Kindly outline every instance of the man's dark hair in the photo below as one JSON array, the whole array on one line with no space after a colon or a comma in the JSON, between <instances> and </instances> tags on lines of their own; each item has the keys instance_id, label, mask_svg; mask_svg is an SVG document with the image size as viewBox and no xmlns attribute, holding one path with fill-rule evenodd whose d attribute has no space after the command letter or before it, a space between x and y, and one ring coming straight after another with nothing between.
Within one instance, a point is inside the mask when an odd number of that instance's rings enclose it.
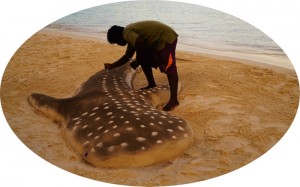
<instances>
[{"instance_id":1,"label":"man's dark hair","mask_svg":"<svg viewBox=\"0 0 300 187\"><path fill-rule=\"evenodd\" d=\"M113 26L108 30L107 35L107 39L109 43L113 44L118 42L123 33L124 29L124 27L119 26L115 25Z\"/></svg>"}]
</instances>

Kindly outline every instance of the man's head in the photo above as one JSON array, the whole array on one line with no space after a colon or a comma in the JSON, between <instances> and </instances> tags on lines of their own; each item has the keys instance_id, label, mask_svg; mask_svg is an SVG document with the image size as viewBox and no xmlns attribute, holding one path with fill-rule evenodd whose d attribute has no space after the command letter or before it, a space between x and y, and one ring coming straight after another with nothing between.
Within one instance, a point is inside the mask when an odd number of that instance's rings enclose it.
<instances>
[{"instance_id":1,"label":"man's head","mask_svg":"<svg viewBox=\"0 0 300 187\"><path fill-rule=\"evenodd\" d=\"M115 25L113 26L108 30L107 35L107 39L109 43L113 44L117 44L121 46L125 46L127 43L124 39L122 35L124 30L124 27L119 26Z\"/></svg>"}]
</instances>

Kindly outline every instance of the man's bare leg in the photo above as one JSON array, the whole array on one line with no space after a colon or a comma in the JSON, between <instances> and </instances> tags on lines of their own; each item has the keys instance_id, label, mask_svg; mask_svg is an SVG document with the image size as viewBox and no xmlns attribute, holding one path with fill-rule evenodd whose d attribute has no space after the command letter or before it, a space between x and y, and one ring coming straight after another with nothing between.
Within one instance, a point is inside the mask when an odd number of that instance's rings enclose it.
<instances>
[{"instance_id":1,"label":"man's bare leg","mask_svg":"<svg viewBox=\"0 0 300 187\"><path fill-rule=\"evenodd\" d=\"M169 101L163 108L164 111L170 111L177 107L179 104L179 102L177 98L178 86L178 76L177 72L175 73L171 73L167 74L168 79L170 88L170 99Z\"/></svg>"},{"instance_id":2,"label":"man's bare leg","mask_svg":"<svg viewBox=\"0 0 300 187\"><path fill-rule=\"evenodd\" d=\"M152 68L153 67L145 65L141 65L143 70L144 74L145 75L148 82L148 86L145 87L140 89L140 90L149 89L157 86L156 85L153 75Z\"/></svg>"}]
</instances>

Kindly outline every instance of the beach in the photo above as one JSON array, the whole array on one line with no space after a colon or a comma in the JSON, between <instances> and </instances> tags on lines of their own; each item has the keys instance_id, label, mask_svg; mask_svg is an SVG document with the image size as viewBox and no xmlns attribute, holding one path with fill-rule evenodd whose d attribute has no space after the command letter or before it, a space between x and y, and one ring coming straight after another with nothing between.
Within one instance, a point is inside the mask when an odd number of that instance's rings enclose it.
<instances>
[{"instance_id":1,"label":"beach","mask_svg":"<svg viewBox=\"0 0 300 187\"><path fill-rule=\"evenodd\" d=\"M81 176L109 183L131 185L169 185L189 183L213 178L228 173L248 164L270 150L284 135L292 123L297 111L299 100L299 86L295 70L254 63L216 58L189 52L177 51L177 65L180 82L183 88L179 96L180 106L170 113L186 120L190 123L195 135L195 140L192 146L179 156L169 161L142 168L117 169L97 168L82 162L64 139L59 125L34 110L27 102L27 97L34 92L41 93L59 98L64 98L72 96L84 81L97 72L103 69L105 63L115 62L125 52L125 48L108 44L95 38L91 38L46 30L43 30L33 36L19 48L8 64L2 80L1 97L2 107L6 118L10 126L17 136L28 148L47 161L63 169ZM143 73L137 75L133 88L138 89L146 84ZM167 77L156 69L155 78L158 84L167 84Z\"/></svg>"}]
</instances>

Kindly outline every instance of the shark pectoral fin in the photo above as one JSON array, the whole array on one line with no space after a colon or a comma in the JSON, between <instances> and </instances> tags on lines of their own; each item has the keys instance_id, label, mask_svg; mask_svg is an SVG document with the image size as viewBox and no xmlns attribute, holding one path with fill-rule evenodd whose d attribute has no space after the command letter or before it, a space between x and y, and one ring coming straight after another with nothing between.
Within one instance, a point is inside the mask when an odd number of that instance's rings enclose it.
<instances>
[{"instance_id":1,"label":"shark pectoral fin","mask_svg":"<svg viewBox=\"0 0 300 187\"><path fill-rule=\"evenodd\" d=\"M57 99L43 94L33 93L28 97L28 101L31 106L39 111L48 117L54 120L55 121L60 121L60 123L63 119L63 116L58 112L59 102L59 100Z\"/></svg>"}]
</instances>

